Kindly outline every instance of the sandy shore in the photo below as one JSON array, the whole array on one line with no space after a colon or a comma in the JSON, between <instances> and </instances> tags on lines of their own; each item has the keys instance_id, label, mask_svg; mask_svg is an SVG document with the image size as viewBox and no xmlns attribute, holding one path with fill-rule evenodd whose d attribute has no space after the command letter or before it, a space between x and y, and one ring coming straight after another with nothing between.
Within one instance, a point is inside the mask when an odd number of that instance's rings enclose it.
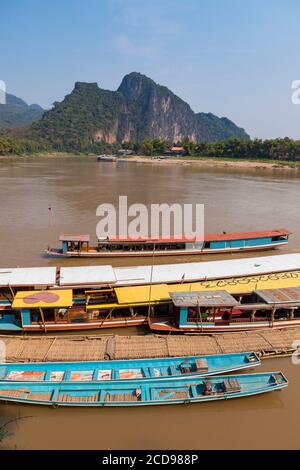
<instances>
[{"instance_id":1,"label":"sandy shore","mask_svg":"<svg viewBox=\"0 0 300 470\"><path fill-rule=\"evenodd\" d=\"M295 164L292 162L273 162L238 160L230 160L211 158L212 159L183 157L173 158L164 158L160 159L156 157L140 156L133 156L131 157L126 157L126 160L138 163L152 163L176 165L189 165L205 167L222 167L246 169L266 169L289 170L300 170L300 165Z\"/></svg>"}]
</instances>

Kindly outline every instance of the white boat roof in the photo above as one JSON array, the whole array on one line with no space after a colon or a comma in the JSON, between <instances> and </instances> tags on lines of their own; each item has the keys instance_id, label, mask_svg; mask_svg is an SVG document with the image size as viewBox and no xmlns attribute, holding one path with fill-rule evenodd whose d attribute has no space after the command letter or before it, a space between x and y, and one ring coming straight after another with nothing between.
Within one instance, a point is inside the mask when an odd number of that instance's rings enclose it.
<instances>
[{"instance_id":1,"label":"white boat roof","mask_svg":"<svg viewBox=\"0 0 300 470\"><path fill-rule=\"evenodd\" d=\"M113 268L109 265L68 267L60 268L59 286L68 286L108 284L116 286L149 284L150 283L166 283L189 282L201 280L219 279L233 277L239 277L279 272L300 270L300 253L286 254L261 257L191 263L156 265L152 265ZM0 268L0 286L55 286L57 267L34 267L32 268Z\"/></svg>"},{"instance_id":2,"label":"white boat roof","mask_svg":"<svg viewBox=\"0 0 300 470\"><path fill-rule=\"evenodd\" d=\"M62 267L60 270L60 285L63 286L89 285L106 284L115 284L116 282L115 274L112 266L108 265L101 266L91 266L69 267Z\"/></svg>"},{"instance_id":3,"label":"white boat roof","mask_svg":"<svg viewBox=\"0 0 300 470\"><path fill-rule=\"evenodd\" d=\"M0 268L0 286L54 286L56 283L56 267L35 267L31 268Z\"/></svg>"},{"instance_id":4,"label":"white boat roof","mask_svg":"<svg viewBox=\"0 0 300 470\"><path fill-rule=\"evenodd\" d=\"M176 264L154 265L152 275L151 272L151 265L146 266L128 267L114 268L116 279L116 285L145 284L152 282L157 283L185 282L190 281L228 278L229 277L238 277L262 274L272 272L292 271L300 269L300 253L269 256L229 260Z\"/></svg>"}]
</instances>

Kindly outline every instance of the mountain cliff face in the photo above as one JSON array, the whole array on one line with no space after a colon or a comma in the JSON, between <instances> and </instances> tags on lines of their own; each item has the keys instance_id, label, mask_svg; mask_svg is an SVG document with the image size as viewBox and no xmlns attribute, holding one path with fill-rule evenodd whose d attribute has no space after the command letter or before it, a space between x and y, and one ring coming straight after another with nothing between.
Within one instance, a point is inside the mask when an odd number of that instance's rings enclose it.
<instances>
[{"instance_id":1,"label":"mountain cliff face","mask_svg":"<svg viewBox=\"0 0 300 470\"><path fill-rule=\"evenodd\" d=\"M51 110L46 111L42 119L37 123L32 126L32 132L42 138L46 139L51 143L59 147L60 144L74 148L81 148L94 141L102 140L108 143L113 143L121 139L120 132L120 121L124 107L123 97L117 92L100 89L96 83L86 83L76 82L73 91L61 102L56 102Z\"/></svg>"},{"instance_id":2,"label":"mountain cliff face","mask_svg":"<svg viewBox=\"0 0 300 470\"><path fill-rule=\"evenodd\" d=\"M44 112L43 108L36 104L29 105L21 99L15 96L10 94L6 94L6 104L0 104L0 129L10 129L30 124L35 121L39 120Z\"/></svg>"},{"instance_id":3,"label":"mountain cliff face","mask_svg":"<svg viewBox=\"0 0 300 470\"><path fill-rule=\"evenodd\" d=\"M124 140L136 140L140 141L149 138L157 138L174 142L179 141L186 137L194 141L199 140L203 140L199 134L199 128L198 121L195 114L191 109L189 105L172 93L168 88L158 85L150 79L142 75L135 73L125 76L118 90L124 97L126 105L126 120Z\"/></svg>"},{"instance_id":4,"label":"mountain cliff face","mask_svg":"<svg viewBox=\"0 0 300 470\"><path fill-rule=\"evenodd\" d=\"M146 76L134 72L124 77L120 86L117 91L111 91L100 89L96 83L76 83L72 92L60 103L55 103L53 109L45 113L40 121L32 126L33 133L45 138L55 145L60 143L73 147L88 145L92 142L103 140L108 143L128 141L141 141L145 139L157 138L173 142L179 141L185 138L194 141L214 141L226 139L230 137L249 138L245 131L226 118L219 118L212 114L194 113L188 104L175 95L167 88L159 85Z\"/></svg>"}]
</instances>

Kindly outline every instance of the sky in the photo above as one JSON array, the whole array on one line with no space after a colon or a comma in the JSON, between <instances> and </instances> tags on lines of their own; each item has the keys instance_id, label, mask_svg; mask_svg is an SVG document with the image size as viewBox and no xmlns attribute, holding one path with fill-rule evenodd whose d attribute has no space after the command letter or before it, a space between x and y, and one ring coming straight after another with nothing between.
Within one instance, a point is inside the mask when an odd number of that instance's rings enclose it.
<instances>
[{"instance_id":1,"label":"sky","mask_svg":"<svg viewBox=\"0 0 300 470\"><path fill-rule=\"evenodd\" d=\"M116 90L124 75L133 71L145 74L160 84L166 86L188 103L195 112L211 112L219 116L226 116L245 129L251 137L268 138L283 137L300 138L300 104L292 104L292 82L300 79L300 0L0 0L0 80L4 80L8 92L20 97L29 103L37 103L49 109L54 101L59 101L72 90L75 81L97 82L101 88Z\"/></svg>"}]
</instances>

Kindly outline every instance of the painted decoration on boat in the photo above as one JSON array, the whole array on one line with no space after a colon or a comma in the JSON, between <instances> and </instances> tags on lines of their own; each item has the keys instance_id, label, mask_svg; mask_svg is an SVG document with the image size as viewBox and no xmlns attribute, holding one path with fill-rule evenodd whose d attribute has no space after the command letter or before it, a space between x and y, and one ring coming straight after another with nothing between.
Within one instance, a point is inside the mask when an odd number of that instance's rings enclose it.
<instances>
[{"instance_id":1,"label":"painted decoration on boat","mask_svg":"<svg viewBox=\"0 0 300 470\"><path fill-rule=\"evenodd\" d=\"M60 296L56 294L49 291L43 291L41 292L36 292L38 293L28 295L23 297L23 300L24 304L30 304L28 305L35 304L41 302L45 303L46 304L52 304L58 301Z\"/></svg>"},{"instance_id":2,"label":"painted decoration on boat","mask_svg":"<svg viewBox=\"0 0 300 470\"><path fill-rule=\"evenodd\" d=\"M98 371L97 380L111 380L112 376L112 370L100 370Z\"/></svg>"},{"instance_id":3,"label":"painted decoration on boat","mask_svg":"<svg viewBox=\"0 0 300 470\"><path fill-rule=\"evenodd\" d=\"M42 381L45 375L45 372L40 371L26 370L22 370L20 371L12 371L7 375L7 379L9 380L16 381Z\"/></svg>"},{"instance_id":4,"label":"painted decoration on boat","mask_svg":"<svg viewBox=\"0 0 300 470\"><path fill-rule=\"evenodd\" d=\"M65 372L63 371L51 371L50 374L50 381L57 382L59 382L63 380L65 375Z\"/></svg>"}]
</instances>

